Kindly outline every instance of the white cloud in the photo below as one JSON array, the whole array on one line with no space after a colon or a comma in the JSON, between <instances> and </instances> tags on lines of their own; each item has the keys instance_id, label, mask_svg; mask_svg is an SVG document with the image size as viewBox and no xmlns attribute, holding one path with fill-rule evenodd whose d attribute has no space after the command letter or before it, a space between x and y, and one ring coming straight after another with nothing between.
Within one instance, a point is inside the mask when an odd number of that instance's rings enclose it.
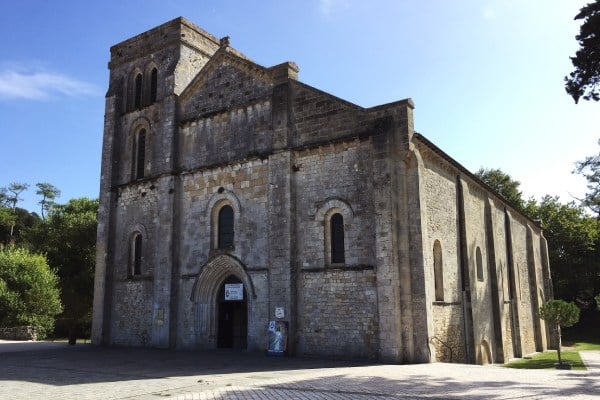
<instances>
[{"instance_id":1,"label":"white cloud","mask_svg":"<svg viewBox=\"0 0 600 400\"><path fill-rule=\"evenodd\" d=\"M97 95L101 93L99 89L95 85L75 79L63 74L43 70L29 71L16 67L13 66L0 69L0 100L9 99L46 100L58 96L76 97L81 96Z\"/></svg>"},{"instance_id":2,"label":"white cloud","mask_svg":"<svg viewBox=\"0 0 600 400\"><path fill-rule=\"evenodd\" d=\"M495 7L489 4L483 8L482 13L483 18L488 20L490 19L494 19L496 16L496 11Z\"/></svg>"},{"instance_id":3,"label":"white cloud","mask_svg":"<svg viewBox=\"0 0 600 400\"><path fill-rule=\"evenodd\" d=\"M349 0L319 0L319 8L322 14L329 15L341 8L345 8L349 7Z\"/></svg>"}]
</instances>

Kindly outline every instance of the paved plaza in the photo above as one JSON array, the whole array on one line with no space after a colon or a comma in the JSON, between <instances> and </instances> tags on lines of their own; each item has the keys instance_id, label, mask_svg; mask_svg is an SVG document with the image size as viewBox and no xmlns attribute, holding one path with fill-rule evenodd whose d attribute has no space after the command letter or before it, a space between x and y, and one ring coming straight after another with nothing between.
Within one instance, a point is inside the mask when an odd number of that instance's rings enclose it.
<instances>
[{"instance_id":1,"label":"paved plaza","mask_svg":"<svg viewBox=\"0 0 600 400\"><path fill-rule=\"evenodd\" d=\"M88 344L69 346L65 343L33 342L18 343L0 341L0 399L287 399L554 399L558 398L581 399L600 398L600 352L581 352L589 371L519 370L499 367L440 363L415 365L390 365L302 358L287 358L267 357L263 354L234 351L178 351L168 350L94 347Z\"/></svg>"}]
</instances>

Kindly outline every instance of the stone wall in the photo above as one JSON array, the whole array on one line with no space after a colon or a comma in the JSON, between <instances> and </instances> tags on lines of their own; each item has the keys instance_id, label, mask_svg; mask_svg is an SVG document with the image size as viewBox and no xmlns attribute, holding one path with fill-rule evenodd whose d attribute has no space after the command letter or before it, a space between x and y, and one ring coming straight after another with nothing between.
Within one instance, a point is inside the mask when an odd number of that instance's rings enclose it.
<instances>
[{"instance_id":1,"label":"stone wall","mask_svg":"<svg viewBox=\"0 0 600 400\"><path fill-rule=\"evenodd\" d=\"M480 364L492 362L491 348L494 342L493 333L493 319L491 299L491 288L488 264L489 257L488 240L486 235L485 202L488 194L480 185L469 181L468 190L464 192L465 204L465 217L467 236L468 267L469 273L472 312L473 316L473 333L475 352L475 361ZM498 290L496 286L493 290Z\"/></svg>"},{"instance_id":2,"label":"stone wall","mask_svg":"<svg viewBox=\"0 0 600 400\"><path fill-rule=\"evenodd\" d=\"M463 317L462 302L435 302L432 307L434 330L434 334L430 339L430 344L435 350L435 361L442 362L447 362L464 363L466 359L465 348L464 323Z\"/></svg>"},{"instance_id":3,"label":"stone wall","mask_svg":"<svg viewBox=\"0 0 600 400\"><path fill-rule=\"evenodd\" d=\"M295 218L297 227L295 231L298 253L300 257L301 268L322 268L328 265L326 235L328 212L335 210L343 215L344 220L345 252L345 266L372 265L376 264L375 254L373 214L372 187L370 178L372 161L369 141L362 142L357 140L297 152L294 158L296 170L293 175L296 197L294 201L297 212Z\"/></svg>"},{"instance_id":4,"label":"stone wall","mask_svg":"<svg viewBox=\"0 0 600 400\"><path fill-rule=\"evenodd\" d=\"M246 162L227 165L209 170L200 171L182 176L183 193L182 200L178 207L181 211L181 221L180 234L181 246L180 250L181 270L182 275L199 273L200 267L207 262L213 249L214 233L211 229L214 224L212 220L214 209L223 200L234 208L234 224L235 228L234 247L231 254L243 261L249 269L266 268L268 263L267 256L268 235L267 226L267 192L269 164L267 160L255 159Z\"/></svg>"},{"instance_id":5,"label":"stone wall","mask_svg":"<svg viewBox=\"0 0 600 400\"><path fill-rule=\"evenodd\" d=\"M258 159L194 172L183 176L181 180L183 194L177 208L181 210L180 220L179 249L180 270L178 303L179 317L177 328L177 342L179 347L207 347L206 343L202 343L202 330L199 325L199 311L193 291L197 279L206 263L220 252L215 249L214 224L215 210L224 202L231 205L234 211L234 247L226 253L242 261L254 287L256 297L252 298L248 305L248 348L256 350L265 350L267 343L264 339L268 320L268 298L269 288L267 271L268 267L268 239L267 188L269 168L269 159ZM213 282L217 287L220 282Z\"/></svg>"},{"instance_id":6,"label":"stone wall","mask_svg":"<svg viewBox=\"0 0 600 400\"><path fill-rule=\"evenodd\" d=\"M130 346L147 346L152 345L153 315L153 295L154 285L151 278L132 278L131 280L123 281L116 283L113 294L114 298L119 300L115 304L111 314L112 319L111 328L112 335L111 340L111 344Z\"/></svg>"},{"instance_id":7,"label":"stone wall","mask_svg":"<svg viewBox=\"0 0 600 400\"><path fill-rule=\"evenodd\" d=\"M532 312L535 320L539 321L539 342L537 351L544 350L549 347L548 338L547 325L545 321L539 319L539 308L550 298L544 293L546 284L545 285L544 263L542 253L544 246L541 242L546 240L543 236L536 235L532 230L532 238L533 264L531 268L530 274L533 274L533 278L530 282L530 289L532 297L536 297L536 303L532 302Z\"/></svg>"},{"instance_id":8,"label":"stone wall","mask_svg":"<svg viewBox=\"0 0 600 400\"><path fill-rule=\"evenodd\" d=\"M433 302L431 310L434 328L434 336L431 341L438 360L448 360L448 348L463 327L462 319L464 315L461 293L460 247L458 235L456 177L460 175L463 187L465 235L470 289L473 337L472 349L475 361L479 363L505 361L516 356L547 348L545 327L537 314L537 306L545 296L545 275L542 253L544 240L539 229L533 222L514 212L502 201L458 166L448 162L435 147L419 147L424 166L422 174L424 184L427 226L427 237L425 259L430 294L434 292L433 255L433 244L437 239L442 247L443 269L444 302ZM481 276L477 272L478 248L481 256ZM515 292L513 300L510 295L511 275L514 282ZM510 231L506 230L505 220L508 216ZM514 275L509 269L514 268Z\"/></svg>"},{"instance_id":9,"label":"stone wall","mask_svg":"<svg viewBox=\"0 0 600 400\"><path fill-rule=\"evenodd\" d=\"M513 335L512 314L509 290L509 269L507 242L507 233L505 227L505 205L498 201L493 201L490 207L490 221L492 225L492 230L495 252L494 252L498 292L498 298L500 314L500 327L495 327L501 331L501 343L495 343L495 347L500 346L504 361L507 361L514 357L513 342Z\"/></svg>"},{"instance_id":10,"label":"stone wall","mask_svg":"<svg viewBox=\"0 0 600 400\"><path fill-rule=\"evenodd\" d=\"M193 170L207 166L227 164L229 160L243 160L249 157L268 154L271 148L272 133L269 129L271 113L271 106L269 101L264 101L219 114L186 123L180 130L180 151L181 157L180 161L182 170Z\"/></svg>"},{"instance_id":11,"label":"stone wall","mask_svg":"<svg viewBox=\"0 0 600 400\"><path fill-rule=\"evenodd\" d=\"M37 331L36 327L32 326L19 326L15 327L0 327L0 339L5 340L14 340L18 341L33 340L33 341L37 340Z\"/></svg>"},{"instance_id":12,"label":"stone wall","mask_svg":"<svg viewBox=\"0 0 600 400\"><path fill-rule=\"evenodd\" d=\"M379 351L377 307L376 277L372 268L360 269L338 268L310 271L301 271L298 291L298 342L298 354L323 355L351 358L377 359Z\"/></svg>"},{"instance_id":13,"label":"stone wall","mask_svg":"<svg viewBox=\"0 0 600 400\"><path fill-rule=\"evenodd\" d=\"M522 355L533 354L536 350L534 338L534 324L532 316L531 301L529 282L528 260L527 247L527 227L520 218L511 217L511 228L512 238L516 287L516 292L515 301L518 307L519 323L519 330L521 338L521 347Z\"/></svg>"}]
</instances>

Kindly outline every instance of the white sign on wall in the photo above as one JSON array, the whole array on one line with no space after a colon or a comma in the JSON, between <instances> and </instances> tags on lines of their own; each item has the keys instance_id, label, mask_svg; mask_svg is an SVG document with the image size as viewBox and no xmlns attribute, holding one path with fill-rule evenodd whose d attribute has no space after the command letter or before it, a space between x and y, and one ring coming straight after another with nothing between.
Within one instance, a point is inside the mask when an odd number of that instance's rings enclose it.
<instances>
[{"instance_id":1,"label":"white sign on wall","mask_svg":"<svg viewBox=\"0 0 600 400\"><path fill-rule=\"evenodd\" d=\"M231 301L238 300L244 300L243 293L243 285L242 283L238 283L236 284L225 284L225 295L224 299L227 300Z\"/></svg>"},{"instance_id":2,"label":"white sign on wall","mask_svg":"<svg viewBox=\"0 0 600 400\"><path fill-rule=\"evenodd\" d=\"M285 314L284 312L284 308L282 307L276 307L275 310L275 317L279 319L280 319L284 318Z\"/></svg>"}]
</instances>

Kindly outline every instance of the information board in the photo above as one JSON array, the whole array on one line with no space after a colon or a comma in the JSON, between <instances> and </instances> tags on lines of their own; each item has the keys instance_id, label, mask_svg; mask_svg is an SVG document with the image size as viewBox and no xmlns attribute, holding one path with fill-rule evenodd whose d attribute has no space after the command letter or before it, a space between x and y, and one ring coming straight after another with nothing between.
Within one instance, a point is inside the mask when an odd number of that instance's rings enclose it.
<instances>
[{"instance_id":1,"label":"information board","mask_svg":"<svg viewBox=\"0 0 600 400\"><path fill-rule=\"evenodd\" d=\"M225 284L225 293L224 300L228 301L243 300L244 300L243 293L243 283L237 283L235 284Z\"/></svg>"},{"instance_id":2,"label":"information board","mask_svg":"<svg viewBox=\"0 0 600 400\"><path fill-rule=\"evenodd\" d=\"M269 329L268 333L269 337L268 351L268 355L278 356L282 356L286 354L287 350L288 326L288 321L269 321Z\"/></svg>"}]
</instances>

